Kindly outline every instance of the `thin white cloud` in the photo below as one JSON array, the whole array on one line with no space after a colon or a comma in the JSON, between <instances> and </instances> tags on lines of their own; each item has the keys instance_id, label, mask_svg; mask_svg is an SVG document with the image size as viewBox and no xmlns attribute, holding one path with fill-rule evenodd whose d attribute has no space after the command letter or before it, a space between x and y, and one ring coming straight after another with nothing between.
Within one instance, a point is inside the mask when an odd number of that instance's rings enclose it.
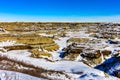
<instances>
[{"instance_id":1,"label":"thin white cloud","mask_svg":"<svg viewBox=\"0 0 120 80\"><path fill-rule=\"evenodd\" d=\"M110 16L89 16L91 17L86 16L82 17L76 16L30 16L18 15L4 14L0 14L0 22L17 22L15 21L20 22L25 22L23 21L28 22L116 22L120 23L120 15Z\"/></svg>"}]
</instances>

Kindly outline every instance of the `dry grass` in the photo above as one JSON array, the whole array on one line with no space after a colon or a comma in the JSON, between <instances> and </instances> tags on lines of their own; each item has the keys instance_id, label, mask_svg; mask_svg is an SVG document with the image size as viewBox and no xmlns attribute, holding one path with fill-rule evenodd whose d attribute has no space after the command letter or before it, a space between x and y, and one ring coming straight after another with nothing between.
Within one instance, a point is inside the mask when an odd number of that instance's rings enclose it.
<instances>
[{"instance_id":1,"label":"dry grass","mask_svg":"<svg viewBox=\"0 0 120 80\"><path fill-rule=\"evenodd\" d=\"M30 35L28 36L14 36L2 37L2 35L0 39L1 43L3 41L9 41L7 40L12 41L16 41L17 43L28 44L43 44L50 43L54 43L53 39L48 37L34 36Z\"/></svg>"},{"instance_id":2,"label":"dry grass","mask_svg":"<svg viewBox=\"0 0 120 80\"><path fill-rule=\"evenodd\" d=\"M44 44L43 47L45 50L50 51L55 51L59 49L59 46L55 43L51 44Z\"/></svg>"},{"instance_id":3,"label":"dry grass","mask_svg":"<svg viewBox=\"0 0 120 80\"><path fill-rule=\"evenodd\" d=\"M28 49L32 49L34 48L29 45L15 45L13 46L5 46L4 49L8 50L6 51L15 50L23 50Z\"/></svg>"},{"instance_id":4,"label":"dry grass","mask_svg":"<svg viewBox=\"0 0 120 80\"><path fill-rule=\"evenodd\" d=\"M29 45L34 48L38 48L37 49L42 46L42 48L48 51L54 51L58 49L59 47L53 40L53 38L48 37L44 36L40 36L36 34L32 33L33 34L21 34L23 33L15 35L11 34L0 34L1 38L0 39L1 43L3 41L9 41L7 40L12 41L16 41L16 43L24 44ZM25 47L26 50L26 46L21 46L23 47L19 46L8 46L10 47L6 47L10 49L7 50L14 50L15 48L15 50L19 48L20 50L20 48L23 49Z\"/></svg>"},{"instance_id":5,"label":"dry grass","mask_svg":"<svg viewBox=\"0 0 120 80\"><path fill-rule=\"evenodd\" d=\"M32 53L31 56L32 57L36 58L40 58L44 56L45 57L52 57L52 55L46 52L40 51L37 49L32 49L28 51Z\"/></svg>"},{"instance_id":6,"label":"dry grass","mask_svg":"<svg viewBox=\"0 0 120 80\"><path fill-rule=\"evenodd\" d=\"M85 43L89 41L89 39L87 38L71 38L67 41L69 42L67 43L72 42Z\"/></svg>"},{"instance_id":7,"label":"dry grass","mask_svg":"<svg viewBox=\"0 0 120 80\"><path fill-rule=\"evenodd\" d=\"M88 29L88 33L87 31L88 34L92 33L96 33L96 30L94 29Z\"/></svg>"},{"instance_id":8,"label":"dry grass","mask_svg":"<svg viewBox=\"0 0 120 80\"><path fill-rule=\"evenodd\" d=\"M72 61L76 60L76 59L79 55L80 54L69 53L71 54L66 54L68 55L63 58L67 60L72 60Z\"/></svg>"},{"instance_id":9,"label":"dry grass","mask_svg":"<svg viewBox=\"0 0 120 80\"><path fill-rule=\"evenodd\" d=\"M56 34L57 32L57 30L50 30L45 33L47 34Z\"/></svg>"}]
</instances>

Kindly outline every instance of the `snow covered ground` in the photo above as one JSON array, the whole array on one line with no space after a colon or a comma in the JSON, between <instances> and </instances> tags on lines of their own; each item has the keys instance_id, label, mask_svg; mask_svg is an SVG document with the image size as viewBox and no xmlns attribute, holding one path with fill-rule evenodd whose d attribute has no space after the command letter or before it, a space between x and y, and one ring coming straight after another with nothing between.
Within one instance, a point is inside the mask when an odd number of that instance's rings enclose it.
<instances>
[{"instance_id":1,"label":"snow covered ground","mask_svg":"<svg viewBox=\"0 0 120 80\"><path fill-rule=\"evenodd\" d=\"M70 37L62 37L57 40L55 40L55 44L56 42L59 46L59 49L56 51L50 52L48 52L52 54L53 58L51 59L56 60L61 60L60 56L60 52L61 53L63 48L67 47L67 43L66 43L69 38Z\"/></svg>"},{"instance_id":2,"label":"snow covered ground","mask_svg":"<svg viewBox=\"0 0 120 80\"><path fill-rule=\"evenodd\" d=\"M86 38L87 37L88 39L89 35L89 34L84 33L87 31L81 31L75 32L69 31L71 32L67 32L67 36L80 38Z\"/></svg>"},{"instance_id":3,"label":"snow covered ground","mask_svg":"<svg viewBox=\"0 0 120 80\"><path fill-rule=\"evenodd\" d=\"M53 37L53 35L49 35L44 33L38 34L41 36Z\"/></svg>"},{"instance_id":4,"label":"snow covered ground","mask_svg":"<svg viewBox=\"0 0 120 80\"><path fill-rule=\"evenodd\" d=\"M85 64L81 62L71 61L62 61L50 62L43 59L38 59L29 57L29 55L30 53L26 51L20 51L22 50L17 51L13 50L15 51L10 51L5 53L1 53L0 56L5 56L9 58L10 59L12 59L18 61L25 62L23 63L34 65L34 66L48 70L51 70L63 72L69 75L73 75L71 77L71 79L76 80L76 79L80 80L78 79L83 80L87 80L88 78L91 79L95 79L96 77L96 80L100 77L104 78L102 79L104 80L105 77L105 80L114 80L112 79L116 80L116 78L112 77L106 78L104 72L91 68ZM82 77L83 75L87 75L83 77Z\"/></svg>"},{"instance_id":5,"label":"snow covered ground","mask_svg":"<svg viewBox=\"0 0 120 80\"><path fill-rule=\"evenodd\" d=\"M5 42L0 42L0 47L7 46L11 46L15 45L16 42L14 41L9 41L9 40Z\"/></svg>"},{"instance_id":6,"label":"snow covered ground","mask_svg":"<svg viewBox=\"0 0 120 80\"><path fill-rule=\"evenodd\" d=\"M67 45L67 43L66 43L69 38L74 37L86 38L87 37L88 39L89 35L87 33L86 35L84 31L79 31L81 32L69 32L66 34L70 37L61 37L57 39L59 40L55 40L55 44L56 42L59 46L60 47L59 50L52 52L48 52L51 53L53 56L53 62L48 61L44 59L37 58L33 58L29 56L32 54L26 50L14 50L6 52L0 52L0 56L10 58L8 59L15 60L20 62L24 62L25 64L29 64L34 66L37 67L42 68L46 70L50 70L59 71L64 73L70 76L71 77L70 80L98 80L98 79L105 80L117 80L119 79L112 76L106 76L104 72L94 69L88 66L82 62L72 61L61 60L59 56L62 51L62 49L66 47ZM43 80L42 78L38 78L27 75L20 73L9 71L0 70L0 78L3 80L10 80L7 78L10 78L12 80ZM0 42L0 47L7 46L17 45L16 44L14 41L7 41L5 42ZM114 51L115 46L113 45L111 45L105 48L106 49ZM61 78L61 80L69 80L66 76L63 76L59 75ZM47 75L54 78L56 78L56 74L51 74L53 75ZM41 34L41 36L49 36L51 37L52 35ZM102 43L105 44L107 45L107 43ZM56 61L57 60L59 61Z\"/></svg>"},{"instance_id":7,"label":"snow covered ground","mask_svg":"<svg viewBox=\"0 0 120 80\"><path fill-rule=\"evenodd\" d=\"M0 70L0 80L46 80L44 79L35 77L25 74L12 71Z\"/></svg>"}]
</instances>

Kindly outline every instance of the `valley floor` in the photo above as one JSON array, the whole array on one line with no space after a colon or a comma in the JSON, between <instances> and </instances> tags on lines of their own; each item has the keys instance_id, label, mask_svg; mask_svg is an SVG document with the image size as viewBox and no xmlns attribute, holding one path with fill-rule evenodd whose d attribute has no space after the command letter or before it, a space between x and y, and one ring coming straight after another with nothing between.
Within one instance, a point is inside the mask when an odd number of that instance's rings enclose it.
<instances>
[{"instance_id":1,"label":"valley floor","mask_svg":"<svg viewBox=\"0 0 120 80\"><path fill-rule=\"evenodd\" d=\"M119 80L120 78L119 68L120 64L119 60L120 44L120 36L118 35L120 30L118 26L115 26L107 24L107 28L101 29L102 26L95 24L95 26L91 26L87 25L86 27L79 27L75 30L72 26L72 29L68 29L71 27L60 28L54 29L52 26L52 30L50 27L44 29L46 29L50 28L50 30L46 30L30 31L32 32L26 31L22 31L20 32L13 29L14 30L8 30L11 28L6 28L1 31L0 34L1 37L0 42L0 80L99 80L97 79L104 80ZM32 30L33 26L31 27L25 27L26 30ZM108 33L112 30L116 30L110 33ZM117 29L117 34L116 32Z\"/></svg>"}]
</instances>

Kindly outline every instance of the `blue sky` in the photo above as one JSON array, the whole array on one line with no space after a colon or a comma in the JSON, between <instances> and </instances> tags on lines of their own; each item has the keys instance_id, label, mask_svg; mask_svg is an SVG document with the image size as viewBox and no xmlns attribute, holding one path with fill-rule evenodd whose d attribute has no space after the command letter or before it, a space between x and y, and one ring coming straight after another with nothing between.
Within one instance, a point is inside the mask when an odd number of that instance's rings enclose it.
<instances>
[{"instance_id":1,"label":"blue sky","mask_svg":"<svg viewBox=\"0 0 120 80\"><path fill-rule=\"evenodd\" d=\"M83 21L88 22L105 22L112 22L114 21L119 22L120 20L120 0L0 0L0 21L38 21L45 22L58 21L75 22Z\"/></svg>"}]
</instances>

